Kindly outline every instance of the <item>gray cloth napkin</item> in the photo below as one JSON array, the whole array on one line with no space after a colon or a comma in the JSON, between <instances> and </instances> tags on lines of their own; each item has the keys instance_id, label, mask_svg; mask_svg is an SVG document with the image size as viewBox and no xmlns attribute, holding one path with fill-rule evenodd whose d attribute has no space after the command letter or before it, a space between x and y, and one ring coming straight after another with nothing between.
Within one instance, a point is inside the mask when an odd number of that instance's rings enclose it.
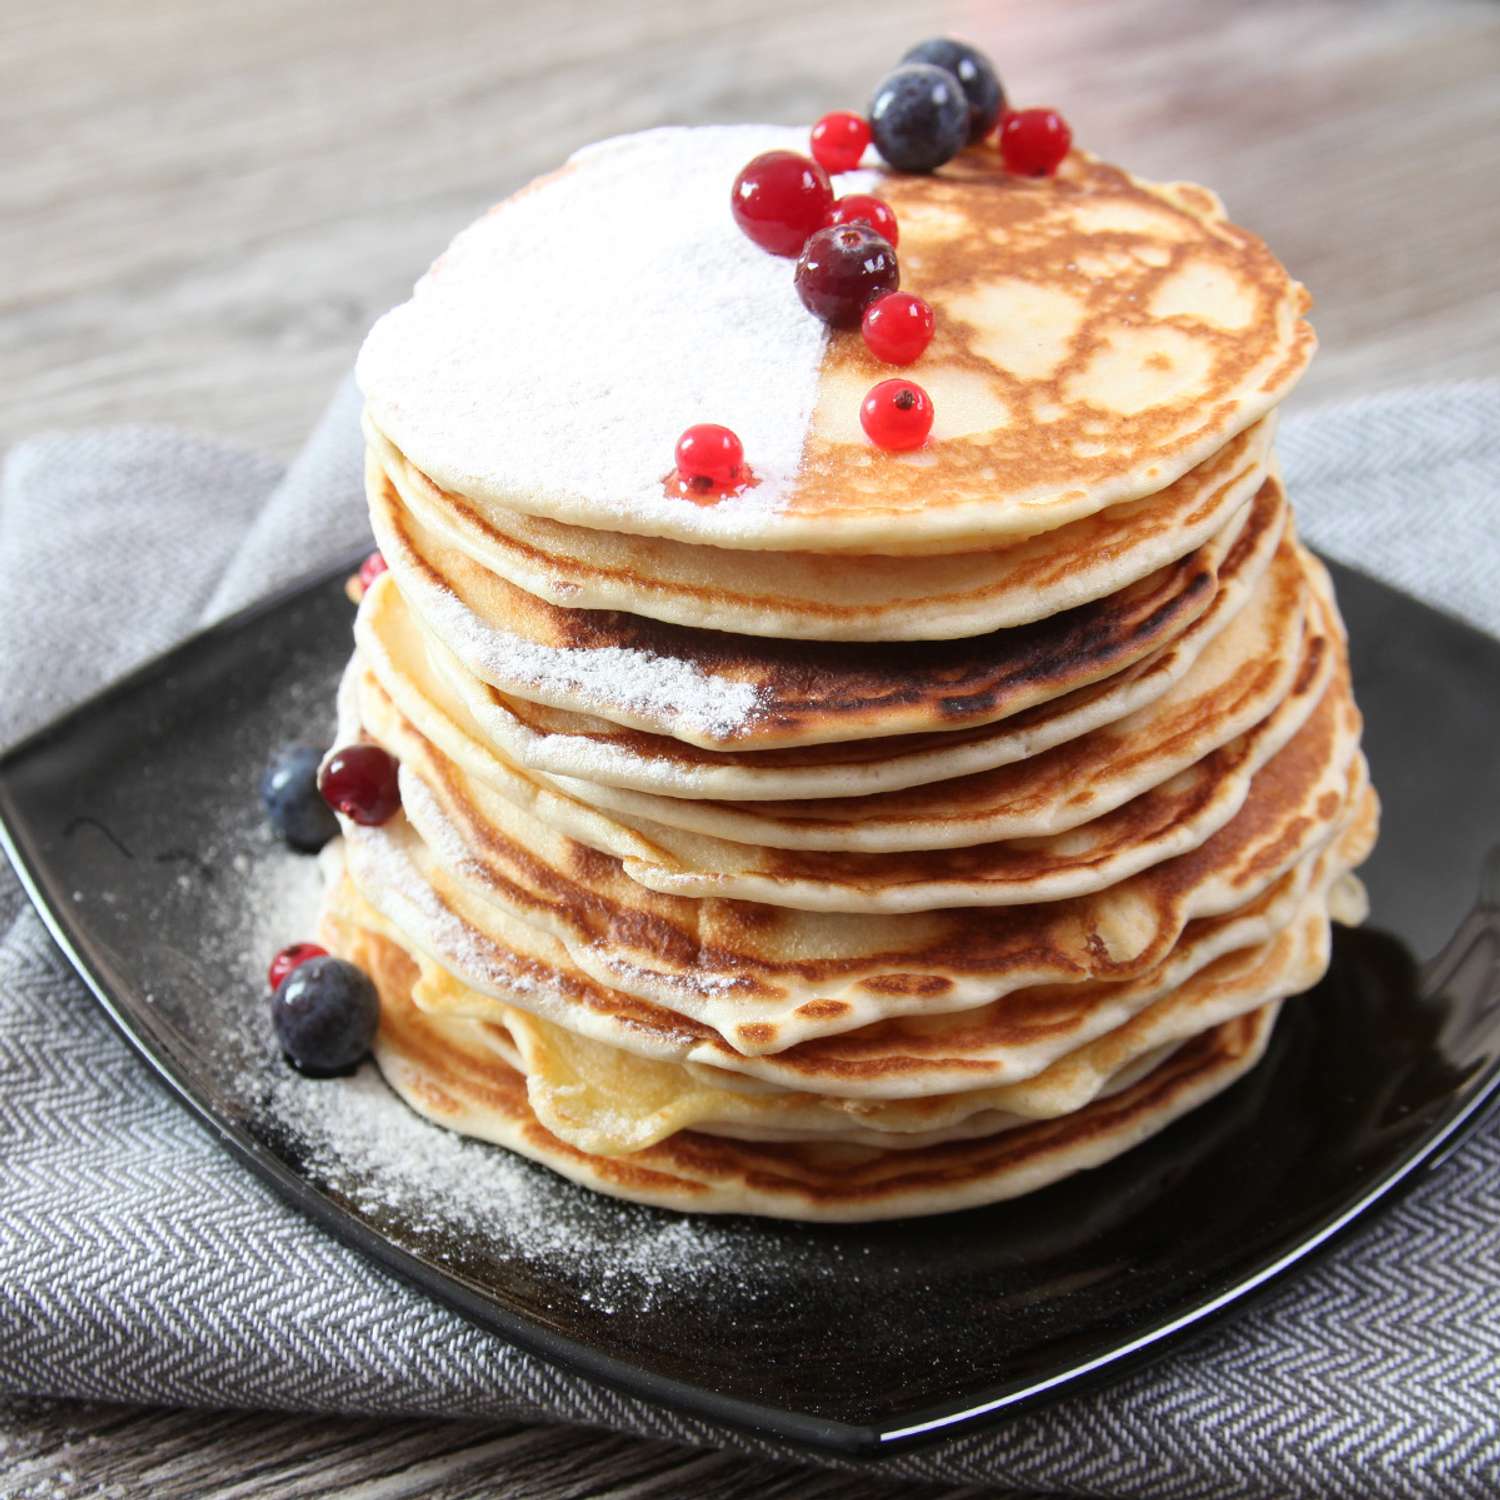
<instances>
[{"instance_id":1,"label":"gray cloth napkin","mask_svg":"<svg viewBox=\"0 0 1500 1500\"><path fill-rule=\"evenodd\" d=\"M563 1373L478 1330L312 1226L233 1160L159 1089L73 977L7 872L0 874L0 1390L130 1402L564 1420L787 1458L775 1445L673 1415ZM1500 1126L1492 1125L1412 1195L1313 1268L1162 1362L998 1429L903 1456L885 1469L915 1478L1111 1497L1460 1495L1500 1491ZM165 429L129 428L39 438L10 453L0 488L0 742L15 738L187 631L325 560L351 552L364 534L356 395L346 385L290 468ZM1500 552L1494 511L1500 484L1500 380L1411 390L1286 418L1280 447L1303 532L1316 546L1500 634Z\"/></svg>"}]
</instances>

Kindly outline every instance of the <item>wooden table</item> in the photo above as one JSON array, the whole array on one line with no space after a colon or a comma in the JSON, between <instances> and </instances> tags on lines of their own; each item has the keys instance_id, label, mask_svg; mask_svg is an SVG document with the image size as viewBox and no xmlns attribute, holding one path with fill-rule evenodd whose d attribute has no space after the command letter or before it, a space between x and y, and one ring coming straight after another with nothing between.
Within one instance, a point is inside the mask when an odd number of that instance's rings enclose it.
<instances>
[{"instance_id":1,"label":"wooden table","mask_svg":"<svg viewBox=\"0 0 1500 1500\"><path fill-rule=\"evenodd\" d=\"M829 108L854 106L911 41L946 30L989 48L1018 103L1050 102L1064 109L1081 144L1150 176L1208 181L1314 290L1323 351L1295 400L1335 397L1413 381L1499 373L1500 280L1494 273L1500 234L1500 10L1485 0L1050 1L937 5L901 0L834 6L795 0L646 0L505 7L488 0L10 0L0 12L0 300L0 447L43 427L168 420L289 456L352 357L365 328L479 209L590 139L664 122L756 119L807 121ZM195 1413L18 1401L0 1408L0 1495L325 1495L566 1497L813 1496L842 1500L914 1491L575 1430Z\"/></svg>"}]
</instances>

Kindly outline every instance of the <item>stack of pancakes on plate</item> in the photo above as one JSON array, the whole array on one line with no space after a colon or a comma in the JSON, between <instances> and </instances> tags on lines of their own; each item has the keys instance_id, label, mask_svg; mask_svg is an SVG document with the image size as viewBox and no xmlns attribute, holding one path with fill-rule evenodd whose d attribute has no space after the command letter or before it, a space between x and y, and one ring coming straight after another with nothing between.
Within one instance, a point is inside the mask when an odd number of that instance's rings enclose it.
<instances>
[{"instance_id":1,"label":"stack of pancakes on plate","mask_svg":"<svg viewBox=\"0 0 1500 1500\"><path fill-rule=\"evenodd\" d=\"M1113 1157L1230 1085L1262 1056L1283 999L1311 987L1329 962L1330 922L1363 915L1356 879L1378 821L1329 577L1298 544L1272 451L1274 412L1313 352L1303 288L1201 188L1148 184L1075 152L1054 179L1015 179L978 147L932 177L846 173L840 191L878 191L899 218L902 284L936 309L935 342L908 372L932 396L937 423L919 452L884 453L859 431L860 397L893 370L800 307L790 267L740 236L727 209L735 171L760 150L803 144L798 132L739 127L649 132L589 149L464 232L404 304L379 322L361 354L371 518L389 569L364 596L340 701L340 740L372 739L399 759L403 810L379 828L345 823L323 925L329 945L373 974L383 997L377 1058L393 1088L434 1121L522 1152L595 1189L668 1207L835 1220L931 1213L1012 1197ZM693 494L672 475L675 438L699 421L723 422L742 437L751 481L731 495Z\"/></svg>"}]
</instances>

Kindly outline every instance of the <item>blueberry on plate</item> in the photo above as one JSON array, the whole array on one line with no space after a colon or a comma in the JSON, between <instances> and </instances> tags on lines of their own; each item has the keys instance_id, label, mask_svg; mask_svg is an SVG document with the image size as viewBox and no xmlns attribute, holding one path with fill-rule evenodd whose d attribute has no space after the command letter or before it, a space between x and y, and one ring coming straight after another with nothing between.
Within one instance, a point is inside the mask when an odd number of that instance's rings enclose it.
<instances>
[{"instance_id":1,"label":"blueberry on plate","mask_svg":"<svg viewBox=\"0 0 1500 1500\"><path fill-rule=\"evenodd\" d=\"M261 798L273 827L290 846L302 852L316 852L338 832L337 819L318 789L318 770L324 751L310 744L294 743L280 747L273 755L263 774L260 785Z\"/></svg>"},{"instance_id":2,"label":"blueberry on plate","mask_svg":"<svg viewBox=\"0 0 1500 1500\"><path fill-rule=\"evenodd\" d=\"M353 964L330 956L315 957L295 967L279 984L271 996L272 1023L281 1048L298 1069L312 1076L329 1076L349 1070L367 1056L379 1023L379 997L372 980Z\"/></svg>"},{"instance_id":3,"label":"blueberry on plate","mask_svg":"<svg viewBox=\"0 0 1500 1500\"><path fill-rule=\"evenodd\" d=\"M882 80L871 99L868 114L875 145L883 158L895 169L913 173L933 171L955 156L969 138L969 103L957 78L947 70L925 63L907 63L895 69Z\"/></svg>"},{"instance_id":4,"label":"blueberry on plate","mask_svg":"<svg viewBox=\"0 0 1500 1500\"><path fill-rule=\"evenodd\" d=\"M985 138L995 126L1006 103L1003 87L988 56L968 45L948 38L931 38L909 49L900 60L904 63L919 62L943 68L957 78L968 101L969 111L968 142L973 143Z\"/></svg>"}]
</instances>

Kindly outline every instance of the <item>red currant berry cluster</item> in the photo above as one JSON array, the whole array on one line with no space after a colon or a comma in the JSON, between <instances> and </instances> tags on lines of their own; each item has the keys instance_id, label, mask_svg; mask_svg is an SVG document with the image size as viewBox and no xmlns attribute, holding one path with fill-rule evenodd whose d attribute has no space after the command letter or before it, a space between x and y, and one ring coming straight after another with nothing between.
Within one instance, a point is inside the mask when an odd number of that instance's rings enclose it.
<instances>
[{"instance_id":1,"label":"red currant berry cluster","mask_svg":"<svg viewBox=\"0 0 1500 1500\"><path fill-rule=\"evenodd\" d=\"M752 160L736 177L731 202L737 225L757 244L774 254L797 257L793 284L807 309L835 329L861 326L868 349L886 363L908 364L920 357L934 334L934 312L922 298L899 293L898 222L890 205L878 197L857 193L835 201L827 172L853 169L871 139L867 124L855 116L837 112L823 117L812 130L813 160L787 151L770 151ZM684 432L677 446L677 477L684 486L700 493L723 492L737 483L743 473L743 449L729 429L703 423ZM866 432L883 448L917 447L931 426L931 402L909 381L903 389L918 391L926 425L910 420L903 405L893 420L864 420Z\"/></svg>"},{"instance_id":2,"label":"red currant berry cluster","mask_svg":"<svg viewBox=\"0 0 1500 1500\"><path fill-rule=\"evenodd\" d=\"M751 161L735 179L731 205L738 226L764 250L797 260L793 282L806 308L834 328L860 327L869 352L883 363L906 366L921 358L935 334L934 309L920 297L899 291L899 224L888 202L858 192L836 200L830 175L857 169L872 142L890 167L907 172L931 172L998 129L997 144L1005 169L1018 175L1054 175L1071 147L1071 132L1062 117L1050 109L1007 110L1005 92L988 58L967 44L936 37L911 48L877 89L866 118L842 110L826 114L812 127L809 158L790 151L769 151ZM887 380L872 388L861 409L861 423L873 443L895 452L920 446L931 430L934 410L925 390L909 381ZM735 484L743 469L739 440L725 429L706 425L688 430L678 444L678 473L685 484L707 491Z\"/></svg>"},{"instance_id":3,"label":"red currant berry cluster","mask_svg":"<svg viewBox=\"0 0 1500 1500\"><path fill-rule=\"evenodd\" d=\"M768 252L790 258L801 258L810 241L822 230L861 222L894 248L900 236L894 213L885 201L859 193L837 201L824 164L831 157L826 141L818 161L784 150L762 153L743 168L735 180L730 204L737 224L748 237ZM826 116L818 128L837 118L863 123L852 116ZM815 156L818 152L818 129L814 129Z\"/></svg>"}]
</instances>

